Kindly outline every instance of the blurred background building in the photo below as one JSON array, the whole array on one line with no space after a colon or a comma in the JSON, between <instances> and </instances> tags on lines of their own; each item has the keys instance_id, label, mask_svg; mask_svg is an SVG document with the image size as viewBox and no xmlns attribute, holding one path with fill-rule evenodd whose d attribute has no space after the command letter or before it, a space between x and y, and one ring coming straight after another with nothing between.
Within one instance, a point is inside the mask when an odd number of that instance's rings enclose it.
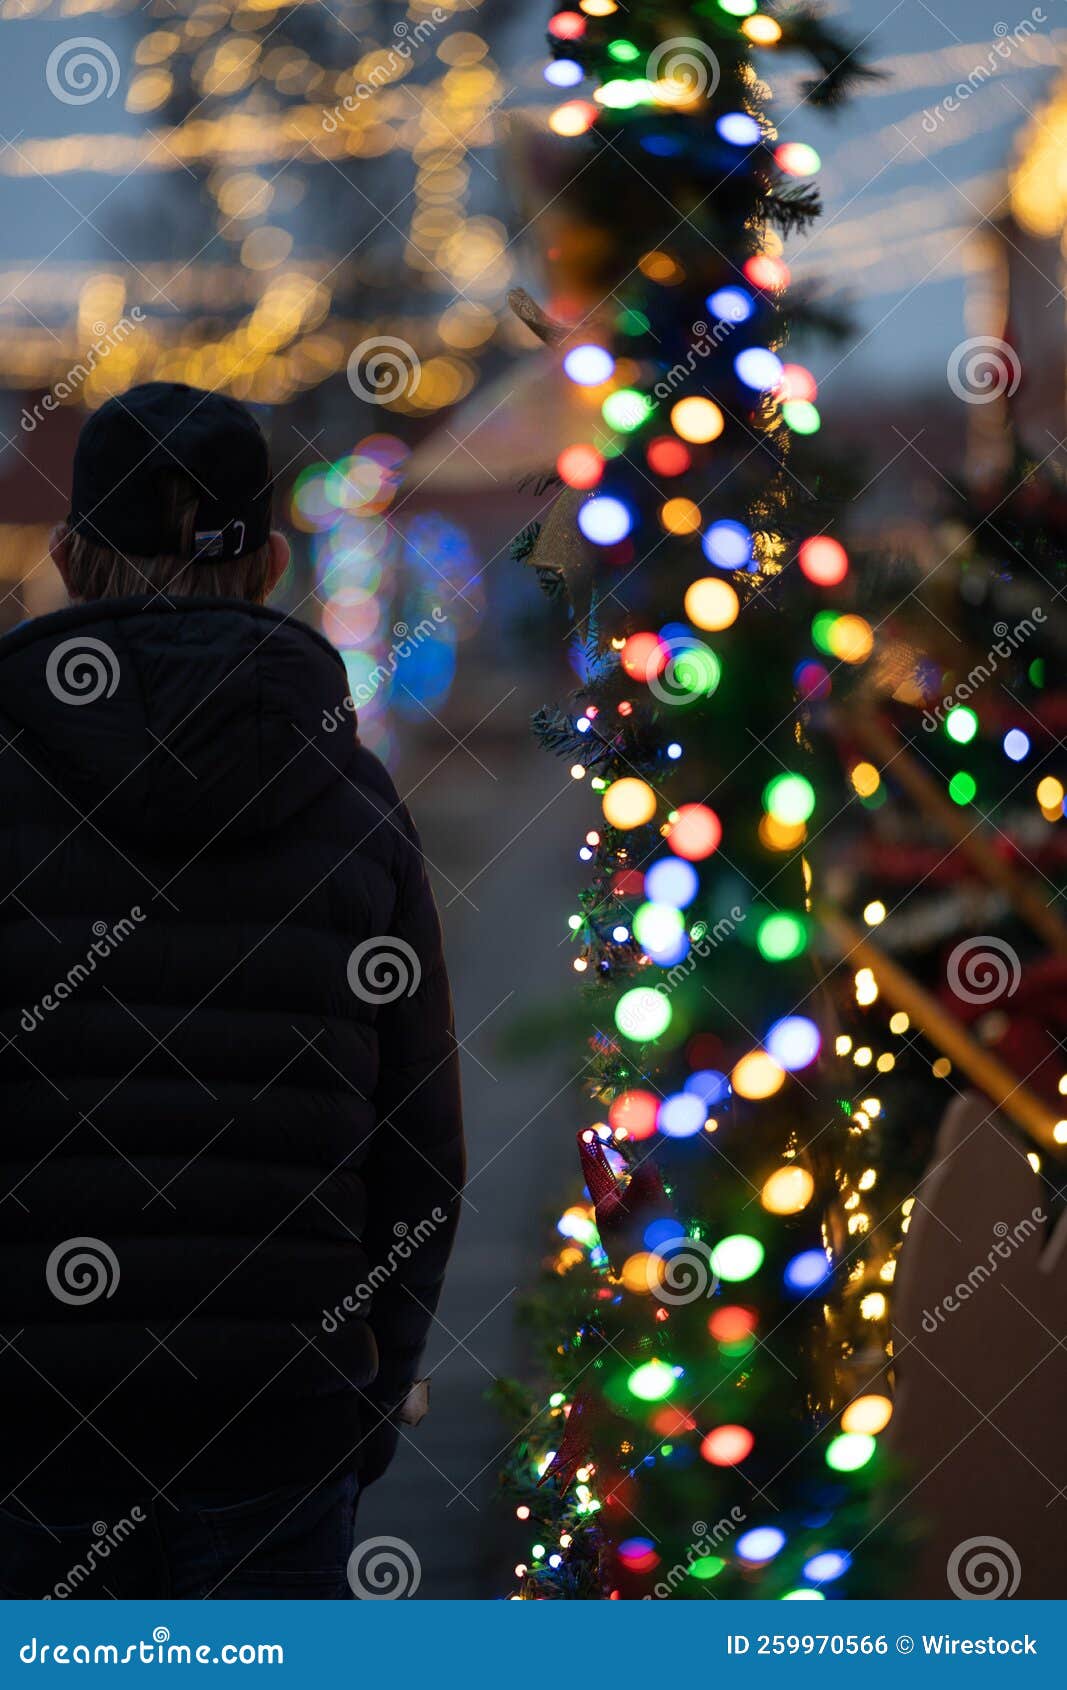
<instances>
[{"instance_id":1,"label":"blurred background building","mask_svg":"<svg viewBox=\"0 0 1067 1690\"><path fill-rule=\"evenodd\" d=\"M0 0L0 630L61 602L46 550L50 526L65 514L72 445L85 412L138 380L166 378L226 389L253 404L273 443L281 518L295 542L280 607L319 626L345 655L365 737L389 762L419 821L443 911L463 1039L473 1175L458 1254L431 1350L436 1405L383 1492L366 1498L363 1525L408 1538L424 1563L422 1596L492 1595L501 1588L501 1527L491 1490L506 1431L483 1400L493 1377L517 1367L516 1300L544 1244L546 1218L573 1177L569 1071L529 1033L530 1013L570 990L566 921L591 801L528 740L529 712L569 687L564 624L508 549L541 505L536 479L571 433L559 382L504 298L518 282L544 297L541 205L551 197L552 148L541 46L547 10L527 0L290 0ZM863 464L855 527L861 537L935 561L946 482L986 472L999 452L998 406L962 406L946 375L963 340L994 335L1018 351L1024 373L1014 402L1030 449L1062 454L1065 419L1063 248L1067 192L1063 0L1005 21L1002 0L858 1L837 8L887 74L838 119L802 110L791 66L764 60L784 132L819 148L827 217L786 249L794 277L852 312L851 341L795 348L817 375L823 427Z\"/></svg>"}]
</instances>

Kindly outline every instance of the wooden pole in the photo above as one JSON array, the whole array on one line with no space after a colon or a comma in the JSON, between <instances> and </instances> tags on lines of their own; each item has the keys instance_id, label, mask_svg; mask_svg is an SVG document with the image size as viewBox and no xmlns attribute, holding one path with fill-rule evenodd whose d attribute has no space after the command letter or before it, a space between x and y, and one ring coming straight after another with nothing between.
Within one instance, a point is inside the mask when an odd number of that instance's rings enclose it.
<instances>
[{"instance_id":1,"label":"wooden pole","mask_svg":"<svg viewBox=\"0 0 1067 1690\"><path fill-rule=\"evenodd\" d=\"M905 1011L915 1026L965 1074L972 1084L1040 1148L1062 1155L1064 1146L1053 1135L1058 1117L997 1058L980 1045L958 1019L833 905L821 903L815 913L821 927L841 955L873 970L880 992L895 1009Z\"/></svg>"}]
</instances>

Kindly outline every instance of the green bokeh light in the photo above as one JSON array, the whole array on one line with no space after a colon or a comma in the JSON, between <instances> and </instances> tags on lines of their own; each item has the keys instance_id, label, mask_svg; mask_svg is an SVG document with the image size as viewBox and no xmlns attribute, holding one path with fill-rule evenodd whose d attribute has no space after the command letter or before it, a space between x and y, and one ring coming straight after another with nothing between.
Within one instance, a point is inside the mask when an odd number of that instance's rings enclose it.
<instances>
[{"instance_id":1,"label":"green bokeh light","mask_svg":"<svg viewBox=\"0 0 1067 1690\"><path fill-rule=\"evenodd\" d=\"M713 1271L719 1279L732 1283L740 1282L751 1278L760 1268L764 1259L764 1247L754 1236L743 1234L734 1234L723 1239L715 1246L710 1258Z\"/></svg>"},{"instance_id":2,"label":"green bokeh light","mask_svg":"<svg viewBox=\"0 0 1067 1690\"><path fill-rule=\"evenodd\" d=\"M875 1453L876 1441L873 1436L863 1433L843 1433L834 1438L826 1449L825 1456L826 1464L836 1471L843 1472L855 1471L866 1465Z\"/></svg>"},{"instance_id":3,"label":"green bokeh light","mask_svg":"<svg viewBox=\"0 0 1067 1690\"><path fill-rule=\"evenodd\" d=\"M609 395L602 404L602 414L605 421L613 428L620 432L632 432L641 427L652 413L653 407L648 397L634 389L623 388Z\"/></svg>"},{"instance_id":4,"label":"green bokeh light","mask_svg":"<svg viewBox=\"0 0 1067 1690\"><path fill-rule=\"evenodd\" d=\"M726 1563L717 1556L711 1555L701 1557L694 1561L688 1569L690 1576L700 1581L705 1581L715 1578L724 1568Z\"/></svg>"},{"instance_id":5,"label":"green bokeh light","mask_svg":"<svg viewBox=\"0 0 1067 1690\"><path fill-rule=\"evenodd\" d=\"M828 655L833 655L830 639L830 633L838 618L839 612L831 610L826 610L818 612L812 622L811 629L813 642L818 650Z\"/></svg>"},{"instance_id":6,"label":"green bokeh light","mask_svg":"<svg viewBox=\"0 0 1067 1690\"><path fill-rule=\"evenodd\" d=\"M621 1033L637 1042L654 1039L661 1035L670 1024L672 1017L671 1007L666 995L648 987L638 987L627 992L620 998L615 1010L615 1023Z\"/></svg>"},{"instance_id":7,"label":"green bokeh light","mask_svg":"<svg viewBox=\"0 0 1067 1690\"><path fill-rule=\"evenodd\" d=\"M806 925L801 917L790 912L776 912L764 918L757 932L757 946L761 954L766 960L775 962L786 961L802 954L806 947L807 939Z\"/></svg>"},{"instance_id":8,"label":"green bokeh light","mask_svg":"<svg viewBox=\"0 0 1067 1690\"><path fill-rule=\"evenodd\" d=\"M670 1395L677 1385L677 1380L671 1368L658 1359L653 1359L636 1369L630 1376L627 1382L628 1389L632 1395L643 1401L653 1402L660 1401Z\"/></svg>"},{"instance_id":9,"label":"green bokeh light","mask_svg":"<svg viewBox=\"0 0 1067 1690\"><path fill-rule=\"evenodd\" d=\"M959 744L966 744L973 740L978 730L979 722L975 712L964 706L957 706L949 712L944 722L945 731L949 738Z\"/></svg>"},{"instance_id":10,"label":"green bokeh light","mask_svg":"<svg viewBox=\"0 0 1067 1690\"><path fill-rule=\"evenodd\" d=\"M782 406L782 418L792 432L805 436L817 433L821 427L821 416L816 406L809 401L801 400L786 400Z\"/></svg>"},{"instance_id":11,"label":"green bokeh light","mask_svg":"<svg viewBox=\"0 0 1067 1690\"><path fill-rule=\"evenodd\" d=\"M815 808L815 792L810 782L802 775L786 773L773 778L764 789L763 798L764 807L773 818L784 825L798 825L807 821Z\"/></svg>"}]
</instances>

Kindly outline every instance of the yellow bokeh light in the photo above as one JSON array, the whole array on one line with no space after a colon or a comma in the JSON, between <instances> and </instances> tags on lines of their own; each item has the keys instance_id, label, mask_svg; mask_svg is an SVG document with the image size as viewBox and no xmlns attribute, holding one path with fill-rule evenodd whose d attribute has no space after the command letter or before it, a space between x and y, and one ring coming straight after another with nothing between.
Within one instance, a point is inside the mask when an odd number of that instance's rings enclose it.
<instances>
[{"instance_id":1,"label":"yellow bokeh light","mask_svg":"<svg viewBox=\"0 0 1067 1690\"><path fill-rule=\"evenodd\" d=\"M1057 811L1062 809L1065 793L1062 783L1054 777L1048 775L1038 783L1036 794L1038 802L1042 809L1046 811Z\"/></svg>"},{"instance_id":2,"label":"yellow bokeh light","mask_svg":"<svg viewBox=\"0 0 1067 1690\"><path fill-rule=\"evenodd\" d=\"M867 762L861 762L852 769L850 778L854 789L860 797L871 797L876 793L881 783L881 777L875 766Z\"/></svg>"},{"instance_id":3,"label":"yellow bokeh light","mask_svg":"<svg viewBox=\"0 0 1067 1690\"><path fill-rule=\"evenodd\" d=\"M480 36L471 32L460 31L447 37L437 48L437 57L450 66L467 66L478 63L485 58L489 50L487 42Z\"/></svg>"},{"instance_id":4,"label":"yellow bokeh light","mask_svg":"<svg viewBox=\"0 0 1067 1690\"><path fill-rule=\"evenodd\" d=\"M879 925L885 920L887 913L884 903L880 900L875 900L866 905L863 912L863 919L866 925L870 926Z\"/></svg>"},{"instance_id":5,"label":"yellow bokeh light","mask_svg":"<svg viewBox=\"0 0 1067 1690\"><path fill-rule=\"evenodd\" d=\"M863 1297L860 1304L860 1315L867 1320L877 1320L883 1318L887 1310L887 1300L881 1292L870 1292Z\"/></svg>"},{"instance_id":6,"label":"yellow bokeh light","mask_svg":"<svg viewBox=\"0 0 1067 1690\"><path fill-rule=\"evenodd\" d=\"M708 631L720 631L732 625L739 613L740 605L737 593L729 583L720 579L704 577L691 583L685 594L684 607L689 620L696 626Z\"/></svg>"},{"instance_id":7,"label":"yellow bokeh light","mask_svg":"<svg viewBox=\"0 0 1067 1690\"><path fill-rule=\"evenodd\" d=\"M634 1293L649 1294L663 1278L663 1260L661 1256L648 1252L637 1252L630 1256L623 1265L620 1277L625 1288Z\"/></svg>"},{"instance_id":8,"label":"yellow bokeh light","mask_svg":"<svg viewBox=\"0 0 1067 1690\"><path fill-rule=\"evenodd\" d=\"M872 1393L855 1399L844 1411L841 1417L841 1429L847 1433L875 1435L882 1431L889 1422L893 1411L892 1401L886 1396Z\"/></svg>"},{"instance_id":9,"label":"yellow bokeh light","mask_svg":"<svg viewBox=\"0 0 1067 1690\"><path fill-rule=\"evenodd\" d=\"M905 1012L899 1011L892 1016L889 1024L891 1032L895 1034L900 1035L907 1031L910 1025L910 1016Z\"/></svg>"},{"instance_id":10,"label":"yellow bokeh light","mask_svg":"<svg viewBox=\"0 0 1067 1690\"><path fill-rule=\"evenodd\" d=\"M805 823L792 824L782 823L770 814L764 814L759 825L758 834L760 842L768 849L775 851L793 850L803 843L807 835L807 828Z\"/></svg>"},{"instance_id":11,"label":"yellow bokeh light","mask_svg":"<svg viewBox=\"0 0 1067 1690\"><path fill-rule=\"evenodd\" d=\"M663 285L676 285L684 279L685 271L675 259L663 251L656 249L642 255L638 262L638 267L647 278Z\"/></svg>"},{"instance_id":12,"label":"yellow bokeh light","mask_svg":"<svg viewBox=\"0 0 1067 1690\"><path fill-rule=\"evenodd\" d=\"M773 19L764 15L756 14L744 20L742 27L742 31L754 45L765 46L772 46L781 39L782 33L780 25Z\"/></svg>"},{"instance_id":13,"label":"yellow bokeh light","mask_svg":"<svg viewBox=\"0 0 1067 1690\"><path fill-rule=\"evenodd\" d=\"M808 1170L792 1164L779 1169L766 1180L761 1192L761 1203L770 1213L780 1215L793 1215L804 1209L810 1201L814 1192L814 1181Z\"/></svg>"},{"instance_id":14,"label":"yellow bokeh light","mask_svg":"<svg viewBox=\"0 0 1067 1690\"><path fill-rule=\"evenodd\" d=\"M784 1070L768 1053L756 1050L747 1054L735 1065L731 1077L732 1088L739 1095L751 1100L762 1100L775 1094L782 1086L785 1076Z\"/></svg>"},{"instance_id":15,"label":"yellow bokeh light","mask_svg":"<svg viewBox=\"0 0 1067 1690\"><path fill-rule=\"evenodd\" d=\"M553 132L562 137L576 137L586 132L595 120L597 114L596 109L591 103L577 100L565 103L554 110L549 117L549 125Z\"/></svg>"},{"instance_id":16,"label":"yellow bokeh light","mask_svg":"<svg viewBox=\"0 0 1067 1690\"><path fill-rule=\"evenodd\" d=\"M632 829L651 821L656 811L657 800L654 791L646 782L634 777L626 777L614 782L603 795L602 805L605 818L610 824L621 829Z\"/></svg>"},{"instance_id":17,"label":"yellow bokeh light","mask_svg":"<svg viewBox=\"0 0 1067 1690\"><path fill-rule=\"evenodd\" d=\"M703 444L718 438L722 433L725 425L722 410L709 399L693 396L680 400L671 410L670 417L673 428L680 437L692 443Z\"/></svg>"},{"instance_id":18,"label":"yellow bokeh light","mask_svg":"<svg viewBox=\"0 0 1067 1690\"><path fill-rule=\"evenodd\" d=\"M133 113L145 113L156 110L169 98L173 90L173 79L169 72L161 70L150 70L135 76L130 82L126 97L126 109Z\"/></svg>"},{"instance_id":19,"label":"yellow bokeh light","mask_svg":"<svg viewBox=\"0 0 1067 1690\"><path fill-rule=\"evenodd\" d=\"M660 512L660 520L664 528L670 533L677 535L688 535L699 531L701 524L701 513L698 505L690 499L679 497L668 500L663 506Z\"/></svg>"},{"instance_id":20,"label":"yellow bokeh light","mask_svg":"<svg viewBox=\"0 0 1067 1690\"><path fill-rule=\"evenodd\" d=\"M865 661L873 649L874 637L869 623L859 615L847 614L837 618L828 631L827 638L832 654L841 661L856 665Z\"/></svg>"}]
</instances>

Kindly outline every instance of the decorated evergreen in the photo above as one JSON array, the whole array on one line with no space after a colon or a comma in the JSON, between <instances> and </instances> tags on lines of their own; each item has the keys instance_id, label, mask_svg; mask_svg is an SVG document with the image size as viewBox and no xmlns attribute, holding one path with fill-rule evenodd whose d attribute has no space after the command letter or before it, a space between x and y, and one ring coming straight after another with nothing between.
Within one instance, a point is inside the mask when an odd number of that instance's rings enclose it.
<instances>
[{"instance_id":1,"label":"decorated evergreen","mask_svg":"<svg viewBox=\"0 0 1067 1690\"><path fill-rule=\"evenodd\" d=\"M781 238L816 217L818 155L804 141L780 140L764 111L763 51L801 50L815 64L805 99L831 105L868 71L812 11L757 12L755 0L703 0L682 6L585 0L550 19L548 81L567 94L548 122L569 149L567 184L542 215L554 263L549 315L517 299L588 406L588 427L558 453L560 496L540 534L524 536L520 555L571 602L577 694L566 706L541 712L535 728L594 795L580 856L587 869L570 920L588 1044L582 1075L589 1102L578 1135L584 1195L565 1211L549 1286L533 1307L558 1386L545 1406L516 1403L525 1423L506 1482L529 1546L516 1568L521 1597L821 1597L878 1581L870 1554L860 1583L848 1547L862 1537L867 1493L887 1469L875 1440L890 1416L885 1345L844 1336L837 1319L846 1288L867 1271L861 1192L874 1183L853 1066L837 1058L838 1014L826 988L816 913L819 835L832 819L836 769L822 791L807 720L832 688L831 669L867 665L875 633L858 611L833 609L850 569L820 504L815 381L780 355L789 329L824 313L790 294Z\"/></svg>"}]
</instances>

